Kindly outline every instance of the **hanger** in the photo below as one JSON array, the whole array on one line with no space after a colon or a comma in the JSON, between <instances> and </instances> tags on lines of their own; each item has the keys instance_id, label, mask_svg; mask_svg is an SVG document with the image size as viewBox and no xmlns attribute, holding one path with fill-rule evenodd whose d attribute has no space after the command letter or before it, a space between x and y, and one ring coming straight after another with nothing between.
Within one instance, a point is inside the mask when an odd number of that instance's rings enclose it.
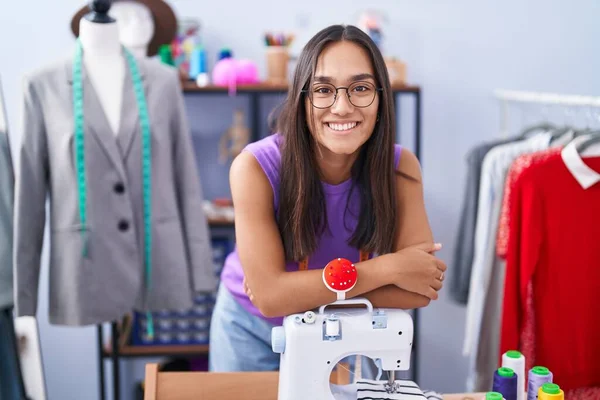
<instances>
[{"instance_id":1,"label":"hanger","mask_svg":"<svg viewBox=\"0 0 600 400\"><path fill-rule=\"evenodd\" d=\"M595 130L597 131L589 131L589 133L587 133L591 136L587 139L576 145L577 152L581 154L584 151L594 144L599 143L600 143L600 130Z\"/></svg>"},{"instance_id":2,"label":"hanger","mask_svg":"<svg viewBox=\"0 0 600 400\"><path fill-rule=\"evenodd\" d=\"M593 113L591 107L586 115L588 119L587 123L585 128L575 130L573 138L575 138L584 135L595 135L600 132L600 130L594 130L590 127L594 122L594 118Z\"/></svg>"},{"instance_id":3,"label":"hanger","mask_svg":"<svg viewBox=\"0 0 600 400\"><path fill-rule=\"evenodd\" d=\"M556 140L560 138L564 135L568 133L573 131L573 128L569 126L566 126L562 127L555 127L557 128L551 130L551 134L550 143L552 143Z\"/></svg>"},{"instance_id":4,"label":"hanger","mask_svg":"<svg viewBox=\"0 0 600 400\"><path fill-rule=\"evenodd\" d=\"M547 122L543 122L543 123L538 124L527 128L520 132L519 137L521 138L525 138L531 133L538 131L546 131L556 129L556 127L552 124Z\"/></svg>"}]
</instances>

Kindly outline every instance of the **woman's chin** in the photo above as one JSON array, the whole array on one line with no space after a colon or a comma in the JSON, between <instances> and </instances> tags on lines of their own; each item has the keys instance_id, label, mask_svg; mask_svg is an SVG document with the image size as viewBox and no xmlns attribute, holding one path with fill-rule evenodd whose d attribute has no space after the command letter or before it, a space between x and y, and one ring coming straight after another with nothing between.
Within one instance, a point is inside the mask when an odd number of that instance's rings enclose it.
<instances>
[{"instance_id":1,"label":"woman's chin","mask_svg":"<svg viewBox=\"0 0 600 400\"><path fill-rule=\"evenodd\" d=\"M368 138L358 132L354 132L341 134L332 132L330 130L324 132L321 136L321 144L333 153L342 155L343 154L353 154L365 143Z\"/></svg>"},{"instance_id":2,"label":"woman's chin","mask_svg":"<svg viewBox=\"0 0 600 400\"><path fill-rule=\"evenodd\" d=\"M361 142L356 140L328 140L326 139L322 144L330 153L338 155L351 155L355 153L361 146Z\"/></svg>"}]
</instances>

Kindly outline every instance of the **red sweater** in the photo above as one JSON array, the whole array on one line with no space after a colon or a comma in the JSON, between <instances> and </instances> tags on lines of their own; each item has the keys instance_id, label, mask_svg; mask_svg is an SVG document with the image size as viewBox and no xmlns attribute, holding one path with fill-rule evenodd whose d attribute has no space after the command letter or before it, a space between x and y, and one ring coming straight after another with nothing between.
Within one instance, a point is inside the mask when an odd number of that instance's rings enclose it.
<instances>
[{"instance_id":1,"label":"red sweater","mask_svg":"<svg viewBox=\"0 0 600 400\"><path fill-rule=\"evenodd\" d=\"M527 315L527 287L531 282L535 311L536 363L547 367L554 373L554 382L566 390L589 386L600 386L600 182L584 190L565 165L560 154L557 153L526 169L515 181L511 191L509 242L506 251L506 274L500 352L520 348L519 341ZM600 173L600 157L584 159L585 164Z\"/></svg>"}]
</instances>

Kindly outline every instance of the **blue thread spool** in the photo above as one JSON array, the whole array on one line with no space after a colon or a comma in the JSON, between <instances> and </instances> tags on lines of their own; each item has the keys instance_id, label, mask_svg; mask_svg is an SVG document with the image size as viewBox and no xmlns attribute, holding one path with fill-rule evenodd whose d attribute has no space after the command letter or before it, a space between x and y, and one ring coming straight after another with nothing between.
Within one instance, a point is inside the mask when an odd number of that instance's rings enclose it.
<instances>
[{"instance_id":1,"label":"blue thread spool","mask_svg":"<svg viewBox=\"0 0 600 400\"><path fill-rule=\"evenodd\" d=\"M199 74L207 72L206 67L206 52L202 46L197 46L193 51L191 55L189 77L195 80Z\"/></svg>"},{"instance_id":2,"label":"blue thread spool","mask_svg":"<svg viewBox=\"0 0 600 400\"><path fill-rule=\"evenodd\" d=\"M543 384L548 383L552 383L553 379L553 375L549 369L545 367L541 366L535 366L529 371L527 400L538 400L538 395L539 389Z\"/></svg>"},{"instance_id":3,"label":"blue thread spool","mask_svg":"<svg viewBox=\"0 0 600 400\"><path fill-rule=\"evenodd\" d=\"M223 60L221 59L232 58L233 56L233 55L232 51L228 48L224 48L222 49L221 49L218 55L218 61Z\"/></svg>"},{"instance_id":4,"label":"blue thread spool","mask_svg":"<svg viewBox=\"0 0 600 400\"><path fill-rule=\"evenodd\" d=\"M493 386L493 391L497 392L502 394L505 400L517 400L517 391L518 381L517 376L512 368L502 367L495 371L494 375Z\"/></svg>"}]
</instances>

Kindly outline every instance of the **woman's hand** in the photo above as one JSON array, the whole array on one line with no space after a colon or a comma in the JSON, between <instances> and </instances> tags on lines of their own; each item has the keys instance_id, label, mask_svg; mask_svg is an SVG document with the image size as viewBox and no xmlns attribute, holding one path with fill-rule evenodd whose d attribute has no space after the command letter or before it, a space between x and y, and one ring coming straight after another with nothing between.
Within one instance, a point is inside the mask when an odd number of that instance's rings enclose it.
<instances>
[{"instance_id":1,"label":"woman's hand","mask_svg":"<svg viewBox=\"0 0 600 400\"><path fill-rule=\"evenodd\" d=\"M438 296L438 291L442 288L445 272L447 268L446 264L433 254L442 248L440 244L420 244L405 248L395 253L388 254L392 267L393 275L391 278L393 284L402 289L423 295L432 300L437 300Z\"/></svg>"}]
</instances>

